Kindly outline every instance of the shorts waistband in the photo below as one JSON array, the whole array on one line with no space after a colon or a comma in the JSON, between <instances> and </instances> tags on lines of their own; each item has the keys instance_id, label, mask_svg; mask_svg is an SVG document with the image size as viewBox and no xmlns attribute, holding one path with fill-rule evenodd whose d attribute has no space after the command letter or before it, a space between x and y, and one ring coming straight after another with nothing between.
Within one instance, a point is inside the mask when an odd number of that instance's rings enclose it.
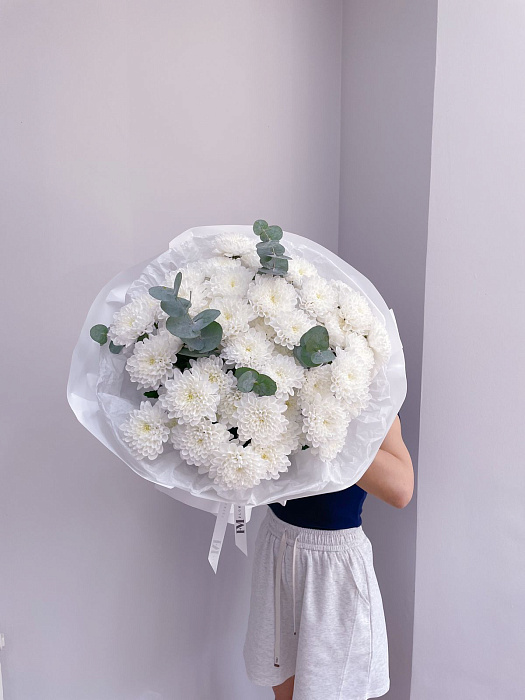
<instances>
[{"instance_id":1,"label":"shorts waistband","mask_svg":"<svg viewBox=\"0 0 525 700\"><path fill-rule=\"evenodd\" d=\"M268 507L266 518L267 527L272 534L280 538L285 530L287 544L294 544L298 547L310 549L331 551L344 550L358 546L369 539L368 538L361 525L350 528L334 530L327 530L302 527L288 523L282 520Z\"/></svg>"}]
</instances>

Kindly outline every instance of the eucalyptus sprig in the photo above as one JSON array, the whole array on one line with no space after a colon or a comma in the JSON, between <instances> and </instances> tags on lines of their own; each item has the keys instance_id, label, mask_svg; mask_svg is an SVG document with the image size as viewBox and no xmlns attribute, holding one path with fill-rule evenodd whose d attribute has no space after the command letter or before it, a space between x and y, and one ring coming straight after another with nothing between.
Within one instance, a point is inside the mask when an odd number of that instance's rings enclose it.
<instances>
[{"instance_id":1,"label":"eucalyptus sprig","mask_svg":"<svg viewBox=\"0 0 525 700\"><path fill-rule=\"evenodd\" d=\"M335 357L335 355L329 347L329 337L327 329L323 326L317 325L302 335L299 345L294 347L294 355L301 365L307 368L315 367L332 362Z\"/></svg>"},{"instance_id":2,"label":"eucalyptus sprig","mask_svg":"<svg viewBox=\"0 0 525 700\"><path fill-rule=\"evenodd\" d=\"M253 225L253 232L262 239L256 246L259 257L261 263L261 267L257 273L281 276L287 275L288 269L288 261L291 257L284 255L285 249L283 245L279 242L282 238L283 234L282 228L274 225L270 226L265 220L257 220Z\"/></svg>"},{"instance_id":3,"label":"eucalyptus sprig","mask_svg":"<svg viewBox=\"0 0 525 700\"><path fill-rule=\"evenodd\" d=\"M267 375L260 373L253 369L246 367L242 367L235 370L234 374L237 379L237 389L243 393L247 393L252 391L259 396L271 396L275 394L277 390L277 386L274 380Z\"/></svg>"},{"instance_id":4,"label":"eucalyptus sprig","mask_svg":"<svg viewBox=\"0 0 525 700\"><path fill-rule=\"evenodd\" d=\"M153 287L149 289L150 295L161 301L160 307L169 315L166 321L166 329L173 335L179 338L185 344L178 354L193 358L205 357L217 349L222 339L223 330L221 326L215 319L220 315L220 311L215 309L208 309L201 312L192 318L188 312L191 306L191 301L178 296L182 280L182 274L180 271L175 278L173 288L162 286Z\"/></svg>"},{"instance_id":5,"label":"eucalyptus sprig","mask_svg":"<svg viewBox=\"0 0 525 700\"><path fill-rule=\"evenodd\" d=\"M92 326L90 330L90 335L93 340L98 343L102 346L107 342L108 338L108 334L109 328L103 324L97 324ZM124 346L116 345L110 339L109 348L110 352L114 354L120 353Z\"/></svg>"}]
</instances>

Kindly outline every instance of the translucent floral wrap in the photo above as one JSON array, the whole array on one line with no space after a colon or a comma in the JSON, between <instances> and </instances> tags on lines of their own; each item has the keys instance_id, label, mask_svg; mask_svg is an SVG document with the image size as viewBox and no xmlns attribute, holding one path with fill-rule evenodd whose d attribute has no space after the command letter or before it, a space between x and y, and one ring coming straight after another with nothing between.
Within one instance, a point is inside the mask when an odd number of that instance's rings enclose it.
<instances>
[{"instance_id":1,"label":"translucent floral wrap","mask_svg":"<svg viewBox=\"0 0 525 700\"><path fill-rule=\"evenodd\" d=\"M285 246L287 255L303 257L315 265L322 278L343 281L366 297L374 314L384 322L391 341L391 356L387 366L381 368L370 386L371 401L368 408L349 423L345 447L330 464L322 462L308 448L292 455L290 468L276 479L265 479L242 497L224 498L207 474L198 474L197 468L186 463L175 449L167 449L153 461L135 458L121 436L118 427L144 398L125 370L126 357L109 351L107 344L100 346L91 339L89 332L92 325L99 323L110 325L114 313L137 294L145 292L152 286L163 284L167 272L192 262L206 259L213 254L213 239L218 233L234 231L254 237L251 226L202 226L187 230L172 240L168 250L148 263L144 262L119 274L103 288L91 306L73 354L67 390L69 404L80 422L96 437L140 476L169 491L171 496L194 507L217 513L220 503L233 503L247 507L247 515L253 506L276 502L284 503L289 499L336 491L352 486L359 480L371 463L405 399L407 389L403 349L394 315L372 283L354 268L326 248L299 235L285 232L282 242Z\"/></svg>"}]
</instances>

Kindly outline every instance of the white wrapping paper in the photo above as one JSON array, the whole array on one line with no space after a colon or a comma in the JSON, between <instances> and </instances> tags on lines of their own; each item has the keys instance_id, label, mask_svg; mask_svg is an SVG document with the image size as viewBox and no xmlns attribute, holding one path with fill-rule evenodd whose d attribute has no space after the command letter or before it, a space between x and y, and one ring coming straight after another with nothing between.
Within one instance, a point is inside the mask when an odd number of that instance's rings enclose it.
<instances>
[{"instance_id":1,"label":"white wrapping paper","mask_svg":"<svg viewBox=\"0 0 525 700\"><path fill-rule=\"evenodd\" d=\"M97 438L139 475L166 490L175 498L192 506L215 513L223 502L246 506L246 521L250 518L251 507L278 501L284 503L289 499L336 491L349 487L359 480L373 460L405 398L407 389L403 350L394 316L372 283L346 262L319 244L286 231L282 241L290 257L300 255L315 264L320 275L327 279L342 280L367 297L374 313L385 322L393 350L388 365L380 370L369 387L372 399L368 408L350 422L345 447L331 464L323 463L308 449L291 456L291 467L277 479L264 480L247 493L238 493L228 496L218 492L217 487L207 474L198 474L196 467L188 465L168 442L163 453L153 461L135 458L121 437L118 427L140 403L143 395L130 380L125 368L126 356L110 354L107 344L101 347L89 335L90 327L98 323L110 325L114 312L136 295L164 282L165 275L169 270L212 256L213 236L222 231L234 231L255 237L251 226L230 225L201 227L190 229L173 239L167 251L148 262L144 262L118 275L101 290L90 308L73 354L67 390L69 404L80 422ZM234 523L234 508L228 521Z\"/></svg>"}]
</instances>

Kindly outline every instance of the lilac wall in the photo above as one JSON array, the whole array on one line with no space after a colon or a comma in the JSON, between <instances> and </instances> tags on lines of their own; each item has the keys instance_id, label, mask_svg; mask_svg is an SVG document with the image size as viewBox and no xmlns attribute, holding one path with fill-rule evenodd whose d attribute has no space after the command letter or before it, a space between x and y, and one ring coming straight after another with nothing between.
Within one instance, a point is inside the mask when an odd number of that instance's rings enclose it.
<instances>
[{"instance_id":1,"label":"lilac wall","mask_svg":"<svg viewBox=\"0 0 525 700\"><path fill-rule=\"evenodd\" d=\"M343 43L340 232L339 253L348 261L371 279L395 313L404 347L407 372L408 394L400 413L403 432L417 471L426 243L427 236L437 0L344 0ZM389 638L391 689L387 696L393 700L408 700L410 688L414 592L417 490L411 503L399 512L373 496L368 496L363 512L363 525L374 545L376 570L383 596ZM428 700L423 695L416 700Z\"/></svg>"},{"instance_id":2,"label":"lilac wall","mask_svg":"<svg viewBox=\"0 0 525 700\"><path fill-rule=\"evenodd\" d=\"M468 2L440 0L426 290L419 475L417 560L412 700L520 698L524 696L525 562L525 473L523 461L523 417L525 413L525 374L523 369L525 280L524 274L525 166L525 9L522 2L480 0Z\"/></svg>"},{"instance_id":3,"label":"lilac wall","mask_svg":"<svg viewBox=\"0 0 525 700\"><path fill-rule=\"evenodd\" d=\"M2 431L5 441L0 494L0 630L6 634L7 647L2 653L6 700L224 700L268 697L268 691L251 685L245 677L241 651L248 607L250 565L234 546L230 529L216 578L206 559L214 518L170 499L136 476L80 427L66 402L65 389L71 353L88 306L102 285L121 269L162 251L174 235L195 224L249 223L261 216L337 249L338 232L341 23L341 3L310 0L268 0L264 2L156 1L52 2L5 2L1 8L2 178L1 226L5 237L2 283L5 306L3 364L5 370ZM251 546L262 514L254 513L249 530Z\"/></svg>"}]
</instances>

